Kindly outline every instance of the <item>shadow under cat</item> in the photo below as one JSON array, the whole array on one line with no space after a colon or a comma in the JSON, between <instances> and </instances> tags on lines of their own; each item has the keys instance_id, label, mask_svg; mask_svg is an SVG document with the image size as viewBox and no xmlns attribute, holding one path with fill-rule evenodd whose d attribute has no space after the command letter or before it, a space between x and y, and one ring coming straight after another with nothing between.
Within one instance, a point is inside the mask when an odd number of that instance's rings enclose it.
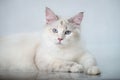
<instances>
[{"instance_id":1,"label":"shadow under cat","mask_svg":"<svg viewBox=\"0 0 120 80\"><path fill-rule=\"evenodd\" d=\"M88 79L86 80L91 79L89 80L93 79L91 80L97 80L95 79L100 80L101 80L100 75L95 76L91 75L87 75L82 73L70 73L56 72L42 72L44 73L38 72L7 72L3 71L5 72L0 72L0 80L2 79L6 80L10 79L15 80L21 79L19 80L76 80L80 79L84 80Z\"/></svg>"}]
</instances>

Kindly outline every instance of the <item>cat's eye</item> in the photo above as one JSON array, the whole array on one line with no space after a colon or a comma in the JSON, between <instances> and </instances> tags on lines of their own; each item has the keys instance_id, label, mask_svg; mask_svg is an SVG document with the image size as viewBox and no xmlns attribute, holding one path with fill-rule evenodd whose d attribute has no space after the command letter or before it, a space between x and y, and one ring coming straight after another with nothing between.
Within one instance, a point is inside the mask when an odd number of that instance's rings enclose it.
<instances>
[{"instance_id":1,"label":"cat's eye","mask_svg":"<svg viewBox=\"0 0 120 80\"><path fill-rule=\"evenodd\" d=\"M67 30L69 31L65 31L65 35L67 35L71 34L71 31Z\"/></svg>"},{"instance_id":2,"label":"cat's eye","mask_svg":"<svg viewBox=\"0 0 120 80\"><path fill-rule=\"evenodd\" d=\"M58 33L58 30L54 28L51 30L55 33Z\"/></svg>"}]
</instances>

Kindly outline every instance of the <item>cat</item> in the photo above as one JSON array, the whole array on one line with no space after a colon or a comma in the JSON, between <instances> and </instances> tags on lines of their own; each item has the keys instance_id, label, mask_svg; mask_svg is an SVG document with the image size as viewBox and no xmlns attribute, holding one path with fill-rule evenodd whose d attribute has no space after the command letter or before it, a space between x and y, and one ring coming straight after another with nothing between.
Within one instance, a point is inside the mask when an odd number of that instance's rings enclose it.
<instances>
[{"instance_id":1,"label":"cat","mask_svg":"<svg viewBox=\"0 0 120 80\"><path fill-rule=\"evenodd\" d=\"M91 74L95 75L100 74L100 70L97 66L95 58L86 51L81 44L80 29L80 25L82 21L84 12L80 12L76 15L68 19L63 18L55 14L50 8L46 7L46 23L42 31L41 32L31 33L27 33L12 35L13 36L1 37L0 40L0 71L40 71L40 72L44 71L51 72L55 71L66 72L84 72L87 74Z\"/></svg>"}]
</instances>

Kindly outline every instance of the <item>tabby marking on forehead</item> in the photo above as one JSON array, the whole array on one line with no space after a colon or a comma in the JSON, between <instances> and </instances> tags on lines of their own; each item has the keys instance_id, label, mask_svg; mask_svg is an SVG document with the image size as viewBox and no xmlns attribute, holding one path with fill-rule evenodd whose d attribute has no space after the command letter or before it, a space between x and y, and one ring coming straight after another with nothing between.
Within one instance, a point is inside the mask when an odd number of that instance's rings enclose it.
<instances>
[{"instance_id":1,"label":"tabby marking on forehead","mask_svg":"<svg viewBox=\"0 0 120 80\"><path fill-rule=\"evenodd\" d=\"M64 25L68 22L66 21L68 20L62 19L59 21L60 25Z\"/></svg>"},{"instance_id":2,"label":"tabby marking on forehead","mask_svg":"<svg viewBox=\"0 0 120 80\"><path fill-rule=\"evenodd\" d=\"M61 21L60 24L63 25L63 21Z\"/></svg>"}]
</instances>

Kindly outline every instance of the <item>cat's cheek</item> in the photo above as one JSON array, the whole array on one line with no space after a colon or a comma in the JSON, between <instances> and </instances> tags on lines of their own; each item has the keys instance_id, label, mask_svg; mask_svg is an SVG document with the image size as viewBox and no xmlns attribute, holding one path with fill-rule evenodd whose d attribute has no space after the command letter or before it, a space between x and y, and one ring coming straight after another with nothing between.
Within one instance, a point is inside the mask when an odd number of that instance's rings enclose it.
<instances>
[{"instance_id":1,"label":"cat's cheek","mask_svg":"<svg viewBox=\"0 0 120 80\"><path fill-rule=\"evenodd\" d=\"M50 36L48 39L48 41L50 41L52 43L56 43L57 41L57 39L55 35L54 36ZM53 35L53 34L52 33L52 35Z\"/></svg>"},{"instance_id":2,"label":"cat's cheek","mask_svg":"<svg viewBox=\"0 0 120 80\"><path fill-rule=\"evenodd\" d=\"M59 43L60 42L56 39L55 39L51 42L55 44L55 45Z\"/></svg>"},{"instance_id":3,"label":"cat's cheek","mask_svg":"<svg viewBox=\"0 0 120 80\"><path fill-rule=\"evenodd\" d=\"M69 43L71 43L71 37L69 36L67 36L64 41L64 42Z\"/></svg>"},{"instance_id":4,"label":"cat's cheek","mask_svg":"<svg viewBox=\"0 0 120 80\"><path fill-rule=\"evenodd\" d=\"M66 40L64 40L61 42L64 46L69 45L69 42Z\"/></svg>"}]
</instances>

